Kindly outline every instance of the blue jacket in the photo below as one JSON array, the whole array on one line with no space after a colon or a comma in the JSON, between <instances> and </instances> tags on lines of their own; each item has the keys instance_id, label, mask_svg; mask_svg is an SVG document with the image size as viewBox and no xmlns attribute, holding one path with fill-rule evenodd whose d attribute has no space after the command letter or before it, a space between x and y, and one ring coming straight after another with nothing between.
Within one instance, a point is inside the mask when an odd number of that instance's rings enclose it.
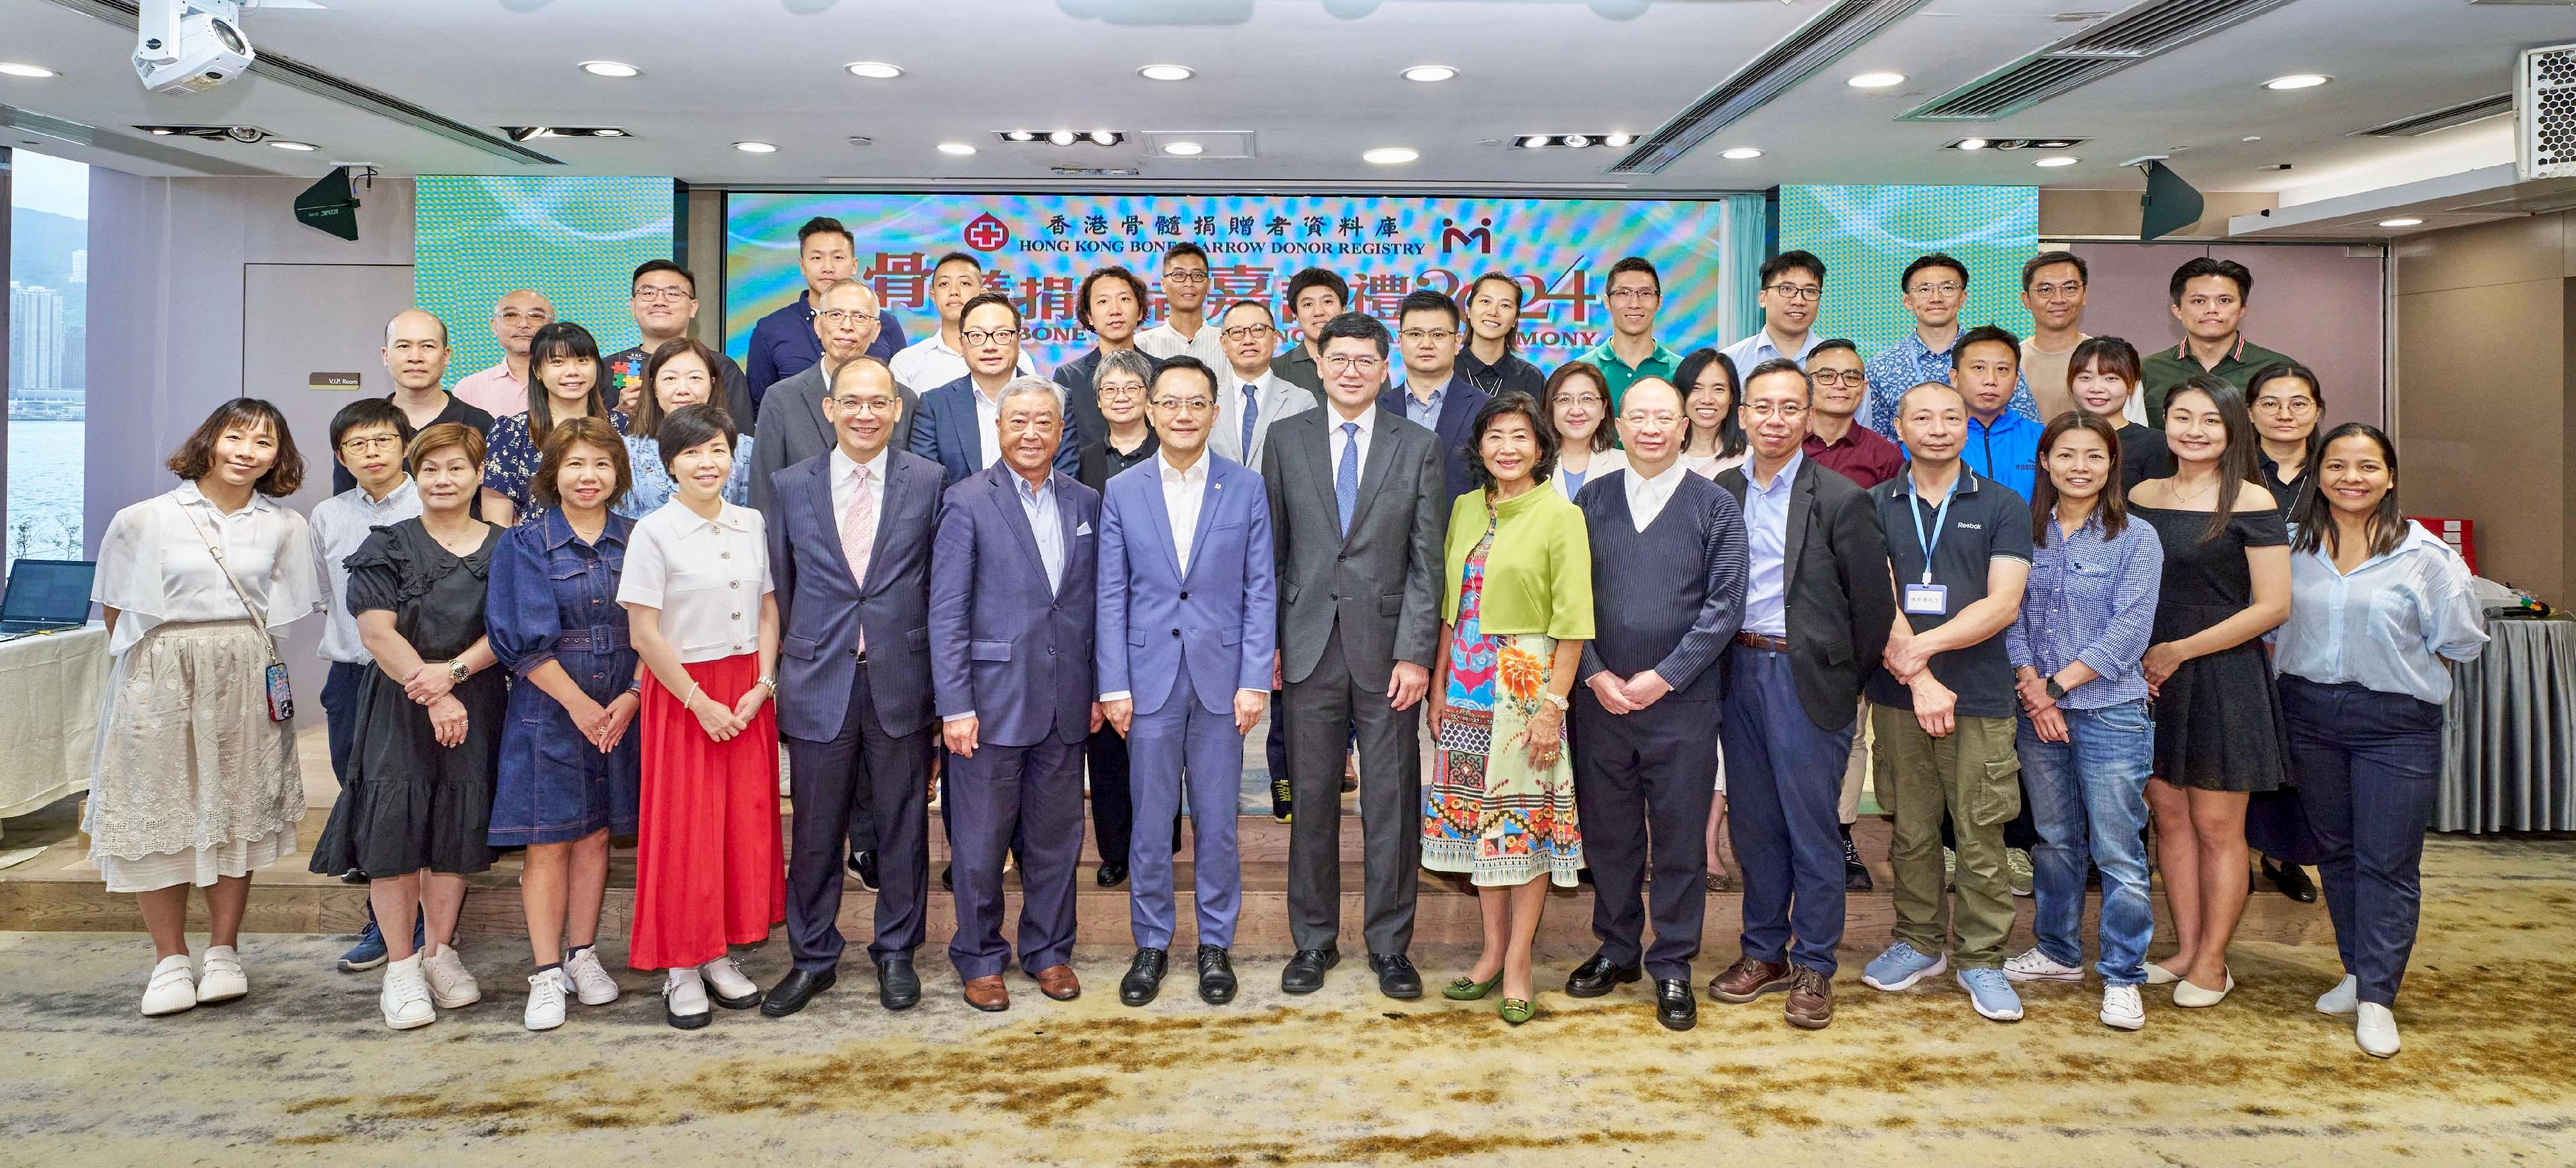
<instances>
[{"instance_id":1,"label":"blue jacket","mask_svg":"<svg viewBox=\"0 0 2576 1168\"><path fill-rule=\"evenodd\" d=\"M1964 466L1977 475L2008 487L2025 500L2031 497L2036 477L2039 442L2046 426L2008 408L1991 426L1968 417L1960 452ZM1910 462L1910 450L1904 452Z\"/></svg>"},{"instance_id":2,"label":"blue jacket","mask_svg":"<svg viewBox=\"0 0 2576 1168\"><path fill-rule=\"evenodd\" d=\"M1138 714L1154 714L1176 695L1193 689L1204 710L1230 714L1237 689L1269 691L1276 637L1276 582L1267 498L1260 474L1212 453L1202 453L1209 472L1186 571L1180 567L1162 486L1163 459L1158 455L1109 479L1101 507L1097 635L1099 692L1129 692Z\"/></svg>"},{"instance_id":3,"label":"blue jacket","mask_svg":"<svg viewBox=\"0 0 2576 1168\"><path fill-rule=\"evenodd\" d=\"M1477 453L1467 448L1475 417L1492 396L1472 385L1463 375L1453 375L1441 403L1441 409L1433 429L1438 439L1443 476L1443 511L1447 503L1475 488L1471 468ZM1401 418L1407 418L1407 390L1399 385L1384 391L1378 401L1379 407Z\"/></svg>"},{"instance_id":4,"label":"blue jacket","mask_svg":"<svg viewBox=\"0 0 2576 1168\"><path fill-rule=\"evenodd\" d=\"M979 719L978 741L987 745L1032 746L1051 738L1068 745L1085 742L1097 689L1094 683L1099 494L1061 472L1051 477L1062 528L1065 558L1059 586L1050 590L1031 527L1017 495L1016 476L1007 464L997 464L953 486L944 494L931 564L930 624L931 670L937 711L943 719L972 711Z\"/></svg>"},{"instance_id":5,"label":"blue jacket","mask_svg":"<svg viewBox=\"0 0 2576 1168\"><path fill-rule=\"evenodd\" d=\"M929 665L929 561L943 488L938 466L905 451L888 451L884 482L878 486L878 522L865 584L855 580L843 550L832 495L830 451L784 468L773 474L766 535L780 626L778 721L781 734L809 742L829 741L842 733L856 676L860 634L864 629L871 694L879 727L890 736L919 732L934 720Z\"/></svg>"},{"instance_id":6,"label":"blue jacket","mask_svg":"<svg viewBox=\"0 0 2576 1168\"><path fill-rule=\"evenodd\" d=\"M987 468L979 466L983 436L975 405L975 392L971 374L920 395L920 415L913 423L910 440L911 452L940 464L946 484L953 485ZM1078 472L1083 435L1075 419L1068 412L1053 466L1069 478Z\"/></svg>"}]
</instances>

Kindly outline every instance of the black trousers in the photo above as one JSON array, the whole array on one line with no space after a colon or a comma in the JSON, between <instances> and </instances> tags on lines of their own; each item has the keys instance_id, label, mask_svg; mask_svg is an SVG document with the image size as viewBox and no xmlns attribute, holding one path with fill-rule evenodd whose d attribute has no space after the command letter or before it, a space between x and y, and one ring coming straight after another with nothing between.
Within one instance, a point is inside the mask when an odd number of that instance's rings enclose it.
<instances>
[{"instance_id":1,"label":"black trousers","mask_svg":"<svg viewBox=\"0 0 2576 1168\"><path fill-rule=\"evenodd\" d=\"M794 812L787 875L787 924L795 967L817 972L835 968L846 944L836 922L844 889L844 860L855 833L851 827L854 805L867 811L879 859L879 881L870 954L875 959L907 956L923 942L927 873L926 781L939 739L933 726L900 737L884 732L873 707L868 664L860 663L839 735L822 743L786 737Z\"/></svg>"},{"instance_id":2,"label":"black trousers","mask_svg":"<svg viewBox=\"0 0 2576 1168\"><path fill-rule=\"evenodd\" d=\"M1705 833L1713 798L1720 710L1714 703L1665 699L1644 711L1623 716L1609 714L1586 687L1576 687L1572 741L1575 798L1595 887L1592 927L1603 955L1622 965L1644 964L1654 978L1689 980L1691 961L1699 952L1707 898ZM1640 948L1650 915L1656 930L1651 949Z\"/></svg>"}]
</instances>

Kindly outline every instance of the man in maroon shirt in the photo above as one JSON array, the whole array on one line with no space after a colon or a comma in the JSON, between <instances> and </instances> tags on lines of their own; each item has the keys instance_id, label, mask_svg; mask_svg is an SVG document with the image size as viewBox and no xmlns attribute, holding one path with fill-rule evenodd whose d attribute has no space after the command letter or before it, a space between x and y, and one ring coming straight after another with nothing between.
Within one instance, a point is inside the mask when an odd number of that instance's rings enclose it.
<instances>
[{"instance_id":1,"label":"man in maroon shirt","mask_svg":"<svg viewBox=\"0 0 2576 1168\"><path fill-rule=\"evenodd\" d=\"M1869 394L1865 366L1852 341L1833 338L1816 343L1805 362L1814 384L1814 407L1809 411L1810 433L1802 446L1807 457L1868 489L1898 475L1904 464L1902 452L1894 443L1856 422L1856 413Z\"/></svg>"}]
</instances>

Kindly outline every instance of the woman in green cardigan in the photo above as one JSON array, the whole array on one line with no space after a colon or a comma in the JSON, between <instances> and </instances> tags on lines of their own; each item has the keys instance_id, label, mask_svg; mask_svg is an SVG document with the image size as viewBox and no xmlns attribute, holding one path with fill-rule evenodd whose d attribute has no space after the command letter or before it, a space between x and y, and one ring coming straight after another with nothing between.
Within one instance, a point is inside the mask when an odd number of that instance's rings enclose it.
<instances>
[{"instance_id":1,"label":"woman in green cardigan","mask_svg":"<svg viewBox=\"0 0 2576 1168\"><path fill-rule=\"evenodd\" d=\"M1572 888L1584 863L1563 726L1583 644L1594 635L1589 546L1582 512L1549 484L1559 445L1534 398L1507 392L1482 407L1471 432L1475 479L1482 489L1457 498L1449 526L1443 648L1428 715L1438 743L1423 815L1423 865L1435 871L1468 874L1480 893L1485 948L1471 971L1443 991L1452 1000L1479 1000L1501 985L1500 1015L1516 1026L1534 1015L1531 949L1549 883Z\"/></svg>"}]
</instances>

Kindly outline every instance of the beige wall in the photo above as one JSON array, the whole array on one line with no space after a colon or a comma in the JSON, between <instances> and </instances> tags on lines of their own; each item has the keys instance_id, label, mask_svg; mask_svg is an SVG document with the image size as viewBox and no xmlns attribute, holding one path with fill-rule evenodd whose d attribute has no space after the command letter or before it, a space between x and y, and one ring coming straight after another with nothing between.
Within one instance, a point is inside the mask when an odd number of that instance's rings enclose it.
<instances>
[{"instance_id":1,"label":"beige wall","mask_svg":"<svg viewBox=\"0 0 2576 1168\"><path fill-rule=\"evenodd\" d=\"M2531 591L2559 605L2576 602L2576 467L2576 367L2568 343L2576 333L2576 214L2559 213L2428 233L2399 240L2395 255L2396 382L2405 507L2409 512L2475 520L2481 574Z\"/></svg>"},{"instance_id":2,"label":"beige wall","mask_svg":"<svg viewBox=\"0 0 2576 1168\"><path fill-rule=\"evenodd\" d=\"M2143 215L2139 190L2099 190L2048 188L2039 189L2037 210L2038 234L2041 239L2062 238L2136 239ZM2210 192L2204 192L2203 216L2198 222L2162 238L2169 240L2203 239L2222 240L2228 236L2229 217L2276 209L2279 196L2268 192Z\"/></svg>"}]
</instances>

